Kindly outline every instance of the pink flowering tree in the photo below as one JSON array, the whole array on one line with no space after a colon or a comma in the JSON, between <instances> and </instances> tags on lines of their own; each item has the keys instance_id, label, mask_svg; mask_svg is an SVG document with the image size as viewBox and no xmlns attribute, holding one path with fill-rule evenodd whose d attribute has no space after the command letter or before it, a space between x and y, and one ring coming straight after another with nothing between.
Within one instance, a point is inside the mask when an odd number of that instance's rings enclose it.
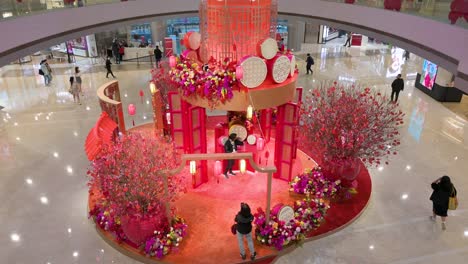
<instances>
[{"instance_id":1,"label":"pink flowering tree","mask_svg":"<svg viewBox=\"0 0 468 264\"><path fill-rule=\"evenodd\" d=\"M324 167L342 166L361 159L365 164L378 166L384 161L387 165L389 155L397 154L396 148L400 143L399 127L403 124L403 114L400 110L398 104L389 103L389 98L369 88L362 89L357 87L348 88L340 87L336 85L329 88L315 88L304 98L301 110L301 117L300 128L303 148L321 155Z\"/></svg>"},{"instance_id":2,"label":"pink flowering tree","mask_svg":"<svg viewBox=\"0 0 468 264\"><path fill-rule=\"evenodd\" d=\"M89 184L91 191L96 191L101 195L101 199L97 202L96 207L102 207L121 223L124 232L130 240L136 244L142 244L155 230L168 231L172 219L168 219L166 213L166 204L175 201L181 192L185 191L183 181L183 175L168 175L169 171L180 165L180 156L177 152L172 142L163 136L146 138L136 132L123 137L115 144L107 147L103 154L94 161L88 173L90 179ZM167 195L164 189L167 179Z\"/></svg>"}]
</instances>

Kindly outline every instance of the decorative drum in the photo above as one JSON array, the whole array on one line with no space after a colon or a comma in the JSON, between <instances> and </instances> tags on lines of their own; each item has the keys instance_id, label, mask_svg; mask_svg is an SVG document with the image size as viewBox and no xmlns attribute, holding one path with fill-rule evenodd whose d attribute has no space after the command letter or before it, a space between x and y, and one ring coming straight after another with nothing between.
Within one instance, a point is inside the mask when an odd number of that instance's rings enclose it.
<instances>
[{"instance_id":1,"label":"decorative drum","mask_svg":"<svg viewBox=\"0 0 468 264\"><path fill-rule=\"evenodd\" d=\"M190 31L192 32L187 32L185 36L184 37L183 42L184 46L190 49L195 50L199 49L201 44L201 34L197 32L194 32Z\"/></svg>"},{"instance_id":2,"label":"decorative drum","mask_svg":"<svg viewBox=\"0 0 468 264\"><path fill-rule=\"evenodd\" d=\"M247 138L247 143L250 145L255 145L256 141L257 140L255 135L249 135Z\"/></svg>"},{"instance_id":3,"label":"decorative drum","mask_svg":"<svg viewBox=\"0 0 468 264\"><path fill-rule=\"evenodd\" d=\"M242 125L232 125L229 129L229 135L233 133L237 134L237 137L240 139L238 140L244 141L247 137L247 129Z\"/></svg>"},{"instance_id":4,"label":"decorative drum","mask_svg":"<svg viewBox=\"0 0 468 264\"><path fill-rule=\"evenodd\" d=\"M240 81L245 87L250 88L255 88L261 85L265 81L267 74L267 66L264 60L258 57L254 56L247 56L242 58L240 62L240 66L242 67L243 71L243 75Z\"/></svg>"},{"instance_id":5,"label":"decorative drum","mask_svg":"<svg viewBox=\"0 0 468 264\"><path fill-rule=\"evenodd\" d=\"M272 38L266 38L259 43L257 49L258 55L268 60L274 58L276 55L278 51L278 46L276 40L275 40Z\"/></svg>"},{"instance_id":6,"label":"decorative drum","mask_svg":"<svg viewBox=\"0 0 468 264\"><path fill-rule=\"evenodd\" d=\"M291 72L291 62L287 56L283 55L278 55L273 58L273 59L268 61L269 74L271 75L272 79L275 83L281 83L283 82L290 76Z\"/></svg>"}]
</instances>

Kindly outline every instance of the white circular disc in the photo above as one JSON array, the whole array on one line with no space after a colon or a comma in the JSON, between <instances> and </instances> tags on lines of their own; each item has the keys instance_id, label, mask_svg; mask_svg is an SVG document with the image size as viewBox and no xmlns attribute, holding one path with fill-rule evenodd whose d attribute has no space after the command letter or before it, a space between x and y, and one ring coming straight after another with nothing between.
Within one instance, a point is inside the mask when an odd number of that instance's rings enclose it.
<instances>
[{"instance_id":1,"label":"white circular disc","mask_svg":"<svg viewBox=\"0 0 468 264\"><path fill-rule=\"evenodd\" d=\"M200 47L201 43L201 34L197 32L192 32L190 36L189 37L189 45L192 50L196 50Z\"/></svg>"},{"instance_id":2,"label":"white circular disc","mask_svg":"<svg viewBox=\"0 0 468 264\"><path fill-rule=\"evenodd\" d=\"M277 43L274 39L270 38L266 38L268 39L263 40L260 45L260 54L263 58L267 59L271 59L276 55L278 51L278 47Z\"/></svg>"},{"instance_id":3,"label":"white circular disc","mask_svg":"<svg viewBox=\"0 0 468 264\"><path fill-rule=\"evenodd\" d=\"M243 69L243 77L240 81L245 87L249 88L253 88L257 87L262 84L265 80L267 75L268 69L267 71L267 66L264 60L258 57L250 56L242 60L241 65Z\"/></svg>"},{"instance_id":4,"label":"white circular disc","mask_svg":"<svg viewBox=\"0 0 468 264\"><path fill-rule=\"evenodd\" d=\"M272 74L273 80L277 83L281 83L285 81L289 76L291 73L291 62L287 56L281 55L275 59L272 68Z\"/></svg>"},{"instance_id":5,"label":"white circular disc","mask_svg":"<svg viewBox=\"0 0 468 264\"><path fill-rule=\"evenodd\" d=\"M254 135L249 135L247 138L247 143L250 145L254 145L256 142L256 136Z\"/></svg>"},{"instance_id":6,"label":"white circular disc","mask_svg":"<svg viewBox=\"0 0 468 264\"><path fill-rule=\"evenodd\" d=\"M296 59L294 55L292 55L291 60L291 70L290 75L292 78L295 74L296 63Z\"/></svg>"},{"instance_id":7,"label":"white circular disc","mask_svg":"<svg viewBox=\"0 0 468 264\"><path fill-rule=\"evenodd\" d=\"M247 130L244 126L240 125L232 125L229 130L229 135L233 133L237 134L238 139L242 141L244 141L247 137Z\"/></svg>"}]
</instances>

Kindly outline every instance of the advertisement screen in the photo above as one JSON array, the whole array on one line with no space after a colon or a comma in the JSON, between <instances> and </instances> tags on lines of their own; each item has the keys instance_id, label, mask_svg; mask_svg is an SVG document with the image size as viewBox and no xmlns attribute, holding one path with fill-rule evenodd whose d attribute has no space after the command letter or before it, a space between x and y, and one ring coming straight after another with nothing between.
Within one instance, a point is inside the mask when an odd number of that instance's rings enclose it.
<instances>
[{"instance_id":1,"label":"advertisement screen","mask_svg":"<svg viewBox=\"0 0 468 264\"><path fill-rule=\"evenodd\" d=\"M427 88L431 90L435 82L437 74L438 66L435 64L427 60L423 61L422 73L420 81L421 84Z\"/></svg>"}]
</instances>

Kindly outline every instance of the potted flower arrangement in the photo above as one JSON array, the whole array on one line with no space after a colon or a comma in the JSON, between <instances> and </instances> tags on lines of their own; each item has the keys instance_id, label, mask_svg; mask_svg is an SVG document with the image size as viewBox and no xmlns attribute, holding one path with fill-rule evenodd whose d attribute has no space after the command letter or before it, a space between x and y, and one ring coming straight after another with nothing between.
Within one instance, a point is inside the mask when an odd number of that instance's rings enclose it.
<instances>
[{"instance_id":1,"label":"potted flower arrangement","mask_svg":"<svg viewBox=\"0 0 468 264\"><path fill-rule=\"evenodd\" d=\"M180 91L183 96L197 96L208 100L211 107L215 107L219 103L224 103L232 99L233 95L233 88L237 87L237 83L235 71L235 62L231 62L227 57L223 62L218 62L213 59L206 66L187 58L182 57L176 65L170 71L171 79L174 84L178 86Z\"/></svg>"},{"instance_id":2,"label":"potted flower arrangement","mask_svg":"<svg viewBox=\"0 0 468 264\"><path fill-rule=\"evenodd\" d=\"M168 176L167 173L179 165L180 159L172 142L162 136L154 138L145 138L136 132L123 137L113 145L107 146L99 158L93 161L91 168L88 172L90 180L88 184L91 192L96 198L95 206L90 211L90 215L100 227L115 234L118 240L125 241L136 247L144 246L148 240L154 239L161 242L167 243L161 236L171 236L180 239L186 233L183 219L175 217L173 208L167 208L168 204L178 198L179 194L185 190L183 182L183 175L174 175ZM165 189L165 181L167 181L167 193ZM160 256L156 249L154 254ZM174 246L171 241L169 246Z\"/></svg>"},{"instance_id":3,"label":"potted flower arrangement","mask_svg":"<svg viewBox=\"0 0 468 264\"><path fill-rule=\"evenodd\" d=\"M389 97L369 88L351 87L347 88L339 86L335 82L333 87L328 88L322 87L313 89L304 99L301 106L300 135L302 144L305 149L321 154L323 167L334 174L339 176L348 183L352 182L358 174L361 167L361 161L369 165L379 166L384 162L388 165L388 155L397 154L396 147L400 144L399 129L403 122L403 113L399 108L398 104L389 103Z\"/></svg>"},{"instance_id":4,"label":"potted flower arrangement","mask_svg":"<svg viewBox=\"0 0 468 264\"><path fill-rule=\"evenodd\" d=\"M341 180L330 180L326 178L321 168L317 166L312 169L306 169L304 173L297 175L290 183L290 193L293 193L303 195L312 196L319 199L325 198L329 199L333 197L341 188Z\"/></svg>"},{"instance_id":5,"label":"potted flower arrangement","mask_svg":"<svg viewBox=\"0 0 468 264\"><path fill-rule=\"evenodd\" d=\"M294 243L300 243L305 239L308 232L319 227L324 218L329 206L317 199L304 198L306 199L296 201L294 205L294 218L287 223L278 219L277 215L272 214L269 223L266 223L265 213L262 208L258 208L256 213L254 214L255 218L254 222L256 226L255 233L256 239L261 243L270 246L274 246L277 250L282 250L284 246Z\"/></svg>"}]
</instances>

